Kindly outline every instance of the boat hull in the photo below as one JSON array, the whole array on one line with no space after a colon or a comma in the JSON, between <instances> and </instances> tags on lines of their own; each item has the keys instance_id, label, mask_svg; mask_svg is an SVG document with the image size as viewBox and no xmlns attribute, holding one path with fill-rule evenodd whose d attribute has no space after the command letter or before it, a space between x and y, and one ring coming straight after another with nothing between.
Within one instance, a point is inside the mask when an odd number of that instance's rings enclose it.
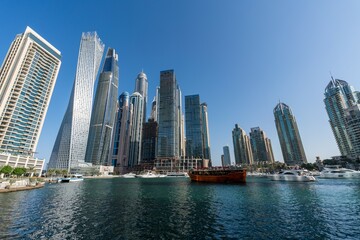
<instances>
[{"instance_id":1,"label":"boat hull","mask_svg":"<svg viewBox=\"0 0 360 240\"><path fill-rule=\"evenodd\" d=\"M274 175L270 177L271 180L276 181L284 181L301 182L309 182L317 180L312 176L290 176L278 175Z\"/></svg>"},{"instance_id":2,"label":"boat hull","mask_svg":"<svg viewBox=\"0 0 360 240\"><path fill-rule=\"evenodd\" d=\"M220 183L245 183L246 181L246 169L242 169L240 170L193 170L188 172L189 178L190 176L191 181L199 182Z\"/></svg>"}]
</instances>

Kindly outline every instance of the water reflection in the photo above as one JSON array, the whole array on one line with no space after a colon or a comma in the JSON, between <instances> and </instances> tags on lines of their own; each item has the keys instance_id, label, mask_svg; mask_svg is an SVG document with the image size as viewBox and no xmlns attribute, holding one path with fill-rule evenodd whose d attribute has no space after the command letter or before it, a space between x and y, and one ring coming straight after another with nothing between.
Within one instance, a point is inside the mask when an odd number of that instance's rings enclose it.
<instances>
[{"instance_id":1,"label":"water reflection","mask_svg":"<svg viewBox=\"0 0 360 240\"><path fill-rule=\"evenodd\" d=\"M251 179L244 185L210 184L195 184L184 178L150 179L87 179L83 182L66 184L53 184L37 190L4 194L0 194L0 238L9 239L69 239L73 238L84 239L281 239L285 238L296 239L356 239L360 232L360 182L356 180L320 180L314 183L293 183L275 182L264 179Z\"/></svg>"}]
</instances>

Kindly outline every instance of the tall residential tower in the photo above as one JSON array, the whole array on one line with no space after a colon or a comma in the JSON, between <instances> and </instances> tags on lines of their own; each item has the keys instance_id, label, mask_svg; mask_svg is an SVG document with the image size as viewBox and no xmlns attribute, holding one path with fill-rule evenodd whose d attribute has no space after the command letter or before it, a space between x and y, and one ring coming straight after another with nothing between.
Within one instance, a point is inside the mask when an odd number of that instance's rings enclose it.
<instances>
[{"instance_id":1,"label":"tall residential tower","mask_svg":"<svg viewBox=\"0 0 360 240\"><path fill-rule=\"evenodd\" d=\"M85 161L98 165L110 165L109 159L110 145L112 140L113 128L115 119L117 103L118 85L119 70L118 63L118 56L115 51L115 49L109 48L107 51L106 57L102 71L100 75L96 92L92 113L90 125L89 135L86 153Z\"/></svg>"},{"instance_id":2,"label":"tall residential tower","mask_svg":"<svg viewBox=\"0 0 360 240\"><path fill-rule=\"evenodd\" d=\"M238 126L238 124L235 124L235 128L233 129L232 134L234 149L235 162L237 165L244 164L252 164L253 162L253 155L251 149L250 141L249 136L247 136L245 131Z\"/></svg>"},{"instance_id":3,"label":"tall residential tower","mask_svg":"<svg viewBox=\"0 0 360 240\"><path fill-rule=\"evenodd\" d=\"M96 33L89 33L83 33L81 38L76 73L72 91L66 112L63 119L53 148L49 163L49 168L64 169L70 170L71 167L78 167L80 164L85 162L85 156L87 143L88 139L93 97L95 78L96 80L104 49L104 45Z\"/></svg>"},{"instance_id":4,"label":"tall residential tower","mask_svg":"<svg viewBox=\"0 0 360 240\"><path fill-rule=\"evenodd\" d=\"M329 117L329 122L331 127L337 144L341 155L346 156L352 156L352 145L349 133L347 130L345 115L346 109L354 105L357 101L357 95L355 94L353 89L346 81L332 78L325 90L325 100L324 98L325 107Z\"/></svg>"},{"instance_id":5,"label":"tall residential tower","mask_svg":"<svg viewBox=\"0 0 360 240\"><path fill-rule=\"evenodd\" d=\"M158 134L156 146L156 158L159 159L165 158L170 159L178 159L180 156L181 144L180 146L181 136L181 116L181 93L177 83L174 70L160 71L160 87L158 91L157 111L158 130Z\"/></svg>"},{"instance_id":6,"label":"tall residential tower","mask_svg":"<svg viewBox=\"0 0 360 240\"><path fill-rule=\"evenodd\" d=\"M19 156L21 155L30 157L34 156L52 94L61 64L61 53L47 41L28 26L25 32L16 36L9 49L0 70L0 152ZM27 167L29 162L21 165Z\"/></svg>"},{"instance_id":7,"label":"tall residential tower","mask_svg":"<svg viewBox=\"0 0 360 240\"><path fill-rule=\"evenodd\" d=\"M300 135L295 117L292 112L289 106L283 103L279 103L274 109L273 114L274 112L275 121L284 161L288 165L300 165L307 162L307 161Z\"/></svg>"}]
</instances>

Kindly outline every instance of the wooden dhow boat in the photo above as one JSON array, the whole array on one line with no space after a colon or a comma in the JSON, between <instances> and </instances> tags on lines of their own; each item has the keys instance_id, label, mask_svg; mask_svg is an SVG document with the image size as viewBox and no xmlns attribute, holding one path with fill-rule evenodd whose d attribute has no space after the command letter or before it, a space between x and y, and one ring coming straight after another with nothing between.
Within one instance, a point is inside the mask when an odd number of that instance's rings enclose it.
<instances>
[{"instance_id":1,"label":"wooden dhow boat","mask_svg":"<svg viewBox=\"0 0 360 240\"><path fill-rule=\"evenodd\" d=\"M221 168L213 168L209 169L193 169L188 172L191 181L201 182L222 183L245 183L246 181L246 169L244 168L227 169Z\"/></svg>"}]
</instances>

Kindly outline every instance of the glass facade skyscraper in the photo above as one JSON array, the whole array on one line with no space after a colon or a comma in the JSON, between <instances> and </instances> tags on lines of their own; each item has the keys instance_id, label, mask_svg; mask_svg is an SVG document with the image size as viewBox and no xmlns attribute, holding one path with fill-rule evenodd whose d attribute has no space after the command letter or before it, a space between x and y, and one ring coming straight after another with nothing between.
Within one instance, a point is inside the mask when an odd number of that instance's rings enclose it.
<instances>
[{"instance_id":1,"label":"glass facade skyscraper","mask_svg":"<svg viewBox=\"0 0 360 240\"><path fill-rule=\"evenodd\" d=\"M360 104L356 104L346 109L345 113L345 117L347 128L352 146L352 157L360 157Z\"/></svg>"},{"instance_id":2,"label":"glass facade skyscraper","mask_svg":"<svg viewBox=\"0 0 360 240\"><path fill-rule=\"evenodd\" d=\"M254 161L259 162L270 162L270 163L274 162L274 158L270 139L267 138L265 132L258 127L254 127L256 128L251 128L250 137L251 147Z\"/></svg>"},{"instance_id":3,"label":"glass facade skyscraper","mask_svg":"<svg viewBox=\"0 0 360 240\"><path fill-rule=\"evenodd\" d=\"M70 170L71 167L77 167L85 161L85 155L89 132L95 79L96 79L103 54L104 49L104 45L96 33L97 32L89 33L83 33L81 38L76 72L75 79L68 106L61 124L52 152L49 163L49 168L64 169Z\"/></svg>"},{"instance_id":4,"label":"glass facade skyscraper","mask_svg":"<svg viewBox=\"0 0 360 240\"><path fill-rule=\"evenodd\" d=\"M224 146L223 149L223 153L225 153L221 156L223 156L222 158L222 162L223 166L229 166L231 165L231 161L230 154L229 146Z\"/></svg>"},{"instance_id":5,"label":"glass facade skyscraper","mask_svg":"<svg viewBox=\"0 0 360 240\"><path fill-rule=\"evenodd\" d=\"M157 111L158 131L158 136L156 146L156 158L161 158L178 159L180 156L180 151L181 147L180 143L181 139L181 97L181 93L177 83L174 70L160 71L160 87L158 91Z\"/></svg>"},{"instance_id":6,"label":"glass facade skyscraper","mask_svg":"<svg viewBox=\"0 0 360 240\"><path fill-rule=\"evenodd\" d=\"M61 64L61 52L29 27L27 27L25 32L16 36L9 49L0 70L0 151L17 155L21 155L34 156L37 145L45 118L50 101Z\"/></svg>"},{"instance_id":7,"label":"glass facade skyscraper","mask_svg":"<svg viewBox=\"0 0 360 240\"><path fill-rule=\"evenodd\" d=\"M325 90L325 100L324 98L325 107L329 117L329 122L331 127L337 144L341 155L346 156L352 156L352 145L349 133L348 133L346 125L345 114L346 109L354 105L358 100L354 90L346 81L332 78Z\"/></svg>"},{"instance_id":8,"label":"glass facade skyscraper","mask_svg":"<svg viewBox=\"0 0 360 240\"><path fill-rule=\"evenodd\" d=\"M146 74L142 71L143 72L139 73L136 79L135 90L134 92L136 92L140 93L143 98L143 109L142 114L143 118L142 122L145 123L146 121L146 113L148 98L148 82Z\"/></svg>"},{"instance_id":9,"label":"glass facade skyscraper","mask_svg":"<svg viewBox=\"0 0 360 240\"><path fill-rule=\"evenodd\" d=\"M235 124L235 128L233 129L232 134L234 150L235 161L236 165L245 164L252 164L253 162L253 157L251 149L250 140L245 131L238 126L238 124Z\"/></svg>"},{"instance_id":10,"label":"glass facade skyscraper","mask_svg":"<svg viewBox=\"0 0 360 240\"><path fill-rule=\"evenodd\" d=\"M307 162L307 161L303 146L300 136L296 120L289 106L283 103L279 103L274 109L273 114L274 112L275 121L284 161L286 164L291 166L296 165L300 165Z\"/></svg>"},{"instance_id":11,"label":"glass facade skyscraper","mask_svg":"<svg viewBox=\"0 0 360 240\"><path fill-rule=\"evenodd\" d=\"M201 116L200 98L199 95L190 95L185 97L185 115L186 137L186 158L203 158L204 155L203 152L202 125Z\"/></svg>"},{"instance_id":12,"label":"glass facade skyscraper","mask_svg":"<svg viewBox=\"0 0 360 240\"><path fill-rule=\"evenodd\" d=\"M115 119L117 103L118 85L119 70L118 63L118 56L115 51L115 49L109 48L107 52L102 72L101 72L98 83L93 107L90 125L89 135L85 160L96 165L111 165L109 155L111 148L110 146L112 139L113 128Z\"/></svg>"},{"instance_id":13,"label":"glass facade skyscraper","mask_svg":"<svg viewBox=\"0 0 360 240\"><path fill-rule=\"evenodd\" d=\"M128 165L129 167L133 167L140 164L142 155L141 154L142 135L143 119L143 115L144 107L143 109L144 100L141 94L137 92L134 92L130 97L130 109L131 107L132 116L130 126L130 138L129 151L128 160L129 164Z\"/></svg>"},{"instance_id":14,"label":"glass facade skyscraper","mask_svg":"<svg viewBox=\"0 0 360 240\"><path fill-rule=\"evenodd\" d=\"M130 98L128 92L123 92L119 97L118 104L118 108L115 125L115 130L113 136L112 159L112 165L118 168L119 172L122 173L125 171L128 166L128 158L129 148L131 119L132 117L132 111L130 111Z\"/></svg>"}]
</instances>

